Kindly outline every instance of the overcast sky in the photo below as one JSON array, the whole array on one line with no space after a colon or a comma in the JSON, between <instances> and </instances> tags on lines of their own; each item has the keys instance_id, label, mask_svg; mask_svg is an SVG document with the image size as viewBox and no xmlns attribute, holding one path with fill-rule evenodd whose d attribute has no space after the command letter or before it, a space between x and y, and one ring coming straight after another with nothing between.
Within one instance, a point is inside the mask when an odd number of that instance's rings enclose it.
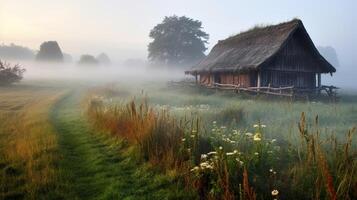
<instances>
[{"instance_id":1,"label":"overcast sky","mask_svg":"<svg viewBox=\"0 0 357 200\"><path fill-rule=\"evenodd\" d=\"M349 0L301 0L297 1L277 0L264 1L216 0L132 0L128 1L118 0L64 0L56 1L34 0L0 0L0 43L14 43L27 46L37 50L42 41L49 40L57 40L63 51L76 56L84 53L88 53L96 55L101 52L105 52L116 59L121 60L129 58L146 58L147 45L150 41L148 35L151 28L166 16L175 14L179 16L183 15L203 21L203 30L210 34L209 49L219 40L249 28L257 24L270 24L282 22L297 17L302 20L316 45L331 46L336 49L342 65L350 65L357 62L357 22L357 1Z\"/></svg>"}]
</instances>

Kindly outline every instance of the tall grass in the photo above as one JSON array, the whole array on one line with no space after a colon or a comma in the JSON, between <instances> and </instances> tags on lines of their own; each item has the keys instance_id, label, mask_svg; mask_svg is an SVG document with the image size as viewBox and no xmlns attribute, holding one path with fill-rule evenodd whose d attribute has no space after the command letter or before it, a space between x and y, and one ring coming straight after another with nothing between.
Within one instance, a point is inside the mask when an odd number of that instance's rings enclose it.
<instances>
[{"instance_id":1,"label":"tall grass","mask_svg":"<svg viewBox=\"0 0 357 200\"><path fill-rule=\"evenodd\" d=\"M13 87L11 88L2 88L2 92L0 104L0 173L0 199L35 199L42 198L55 189L55 184L58 170L55 165L58 157L56 154L57 144L57 138L49 122L48 116L48 112L52 104L58 100L62 95L62 91L42 89L44 90L31 91L29 88Z\"/></svg>"},{"instance_id":2,"label":"tall grass","mask_svg":"<svg viewBox=\"0 0 357 200\"><path fill-rule=\"evenodd\" d=\"M109 132L113 135L123 138L138 148L138 153L140 158L148 161L155 166L158 166L165 169L174 169L178 167L182 167L189 158L191 153L189 152L182 151L182 141L192 124L189 124L188 121L178 121L174 118L165 110L156 111L148 105L146 98L144 98L140 101L131 100L131 102L118 104L110 105L104 103L103 98L95 98L90 99L87 110L90 119L99 127Z\"/></svg>"},{"instance_id":3,"label":"tall grass","mask_svg":"<svg viewBox=\"0 0 357 200\"><path fill-rule=\"evenodd\" d=\"M189 188L194 188L201 199L355 199L357 195L357 164L356 159L357 153L353 146L353 140L354 128L348 131L345 141L341 136L332 135L321 137L324 129L320 128L318 116L313 120L302 113L297 129L296 141L271 137L264 132L269 129L270 124L265 125L259 122L252 127L242 129L232 126L221 126L219 121L208 124L194 118L178 118L170 115L167 110L156 110L148 104L146 99L140 101L134 100L124 103L108 103L104 97L89 100L88 112L89 117L98 127L127 140L139 149L140 158L164 170L175 170ZM242 109L236 107L233 111L221 111L220 115L226 118L238 116L239 120L243 120Z\"/></svg>"}]
</instances>

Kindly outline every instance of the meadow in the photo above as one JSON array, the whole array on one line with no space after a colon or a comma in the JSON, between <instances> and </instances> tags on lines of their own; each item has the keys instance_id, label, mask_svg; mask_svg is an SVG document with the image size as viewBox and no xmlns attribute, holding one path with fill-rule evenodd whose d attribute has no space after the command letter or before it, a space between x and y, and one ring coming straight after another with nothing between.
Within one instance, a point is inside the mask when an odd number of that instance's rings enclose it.
<instances>
[{"instance_id":1,"label":"meadow","mask_svg":"<svg viewBox=\"0 0 357 200\"><path fill-rule=\"evenodd\" d=\"M149 82L130 84L115 82L109 84L102 82L26 81L20 84L1 88L0 113L0 170L1 174L0 187L0 199L354 199L357 195L357 172L355 127L357 126L357 97L354 93L342 94L339 102L292 101L288 99L268 99L264 97L255 97L194 87L174 87L164 82Z\"/></svg>"},{"instance_id":2,"label":"meadow","mask_svg":"<svg viewBox=\"0 0 357 200\"><path fill-rule=\"evenodd\" d=\"M355 96L345 94L339 102L292 101L288 99L272 100L265 97L240 96L230 93L194 87L172 87L165 85L146 85L136 91L121 85L117 86L113 85L92 91L92 100L89 104L89 115L99 129L109 131L110 134L125 138L137 147L138 157L167 173L175 171L175 175L186 181L189 188L194 188L200 198L207 199L352 199L356 197L356 140L354 136L356 128Z\"/></svg>"}]
</instances>

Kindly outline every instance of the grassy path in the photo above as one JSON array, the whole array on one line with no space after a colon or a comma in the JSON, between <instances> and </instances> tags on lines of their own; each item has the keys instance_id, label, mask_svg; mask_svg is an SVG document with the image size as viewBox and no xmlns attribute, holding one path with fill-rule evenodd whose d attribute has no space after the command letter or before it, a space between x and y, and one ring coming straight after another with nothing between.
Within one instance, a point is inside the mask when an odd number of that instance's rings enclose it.
<instances>
[{"instance_id":1,"label":"grassy path","mask_svg":"<svg viewBox=\"0 0 357 200\"><path fill-rule=\"evenodd\" d=\"M171 180L166 176L154 174L141 165L136 164L122 143L109 138L102 134L93 133L93 131L82 116L79 103L81 98L80 94L76 93L71 93L56 104L50 114L51 120L58 134L59 152L62 156L58 164L60 171L58 190L60 191L56 196L60 195L60 198L71 199L180 199L185 198L183 192L179 192L177 184L173 184Z\"/></svg>"}]
</instances>

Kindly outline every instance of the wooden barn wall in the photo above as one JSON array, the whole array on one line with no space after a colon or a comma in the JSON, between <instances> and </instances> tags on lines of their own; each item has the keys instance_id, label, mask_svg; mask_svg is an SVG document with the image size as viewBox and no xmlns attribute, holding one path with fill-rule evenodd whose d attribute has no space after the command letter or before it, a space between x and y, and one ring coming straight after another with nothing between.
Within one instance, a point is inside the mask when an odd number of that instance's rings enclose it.
<instances>
[{"instance_id":1,"label":"wooden barn wall","mask_svg":"<svg viewBox=\"0 0 357 200\"><path fill-rule=\"evenodd\" d=\"M306 36L302 32L298 30L294 34L283 49L275 56L272 60L262 67L261 78L261 85L266 87L269 83L273 86L293 86L304 88L314 88L316 85L316 75L314 74L321 72L320 65L316 55L313 48L308 44Z\"/></svg>"},{"instance_id":2,"label":"wooden barn wall","mask_svg":"<svg viewBox=\"0 0 357 200\"><path fill-rule=\"evenodd\" d=\"M313 89L316 85L316 78L315 73L308 73L292 72L274 71L264 70L266 71L262 71L261 75L262 77L262 81L261 86L268 86L270 83L270 86L275 87L294 86L298 88L308 88Z\"/></svg>"},{"instance_id":3,"label":"wooden barn wall","mask_svg":"<svg viewBox=\"0 0 357 200\"><path fill-rule=\"evenodd\" d=\"M211 78L210 74L206 73L208 74L200 74L199 80L200 84L205 85L210 85L211 83L210 76Z\"/></svg>"},{"instance_id":4,"label":"wooden barn wall","mask_svg":"<svg viewBox=\"0 0 357 200\"><path fill-rule=\"evenodd\" d=\"M239 85L243 87L247 87L254 86L254 83L252 83L252 80L254 80L250 73L244 73L240 74L236 73L216 73L214 74L200 74L200 84L205 85L213 85L214 81L215 83L226 84L230 84Z\"/></svg>"}]
</instances>

